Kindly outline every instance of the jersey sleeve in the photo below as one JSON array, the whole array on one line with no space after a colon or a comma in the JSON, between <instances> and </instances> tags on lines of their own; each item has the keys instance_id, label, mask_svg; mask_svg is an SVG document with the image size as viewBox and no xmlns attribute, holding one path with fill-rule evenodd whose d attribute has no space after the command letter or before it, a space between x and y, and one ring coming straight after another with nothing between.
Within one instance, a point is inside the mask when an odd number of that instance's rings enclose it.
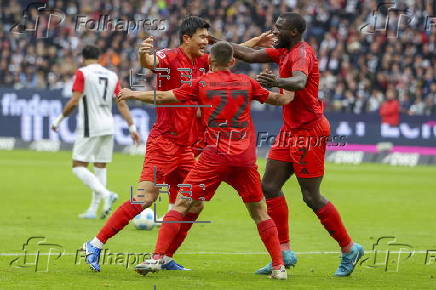
<instances>
[{"instance_id":1,"label":"jersey sleeve","mask_svg":"<svg viewBox=\"0 0 436 290\"><path fill-rule=\"evenodd\" d=\"M191 84L187 83L183 84L180 88L173 89L173 93L175 96L179 101L195 100L199 99L198 98L199 78L192 80Z\"/></svg>"},{"instance_id":2,"label":"jersey sleeve","mask_svg":"<svg viewBox=\"0 0 436 290\"><path fill-rule=\"evenodd\" d=\"M275 63L279 63L280 59L280 57L281 53L279 49L273 48L265 48L265 51L271 58Z\"/></svg>"},{"instance_id":3,"label":"jersey sleeve","mask_svg":"<svg viewBox=\"0 0 436 290\"><path fill-rule=\"evenodd\" d=\"M301 71L305 73L307 76L309 73L309 69L311 61L307 52L304 47L300 47L296 52L291 55L292 67L292 72L297 71Z\"/></svg>"},{"instance_id":4,"label":"jersey sleeve","mask_svg":"<svg viewBox=\"0 0 436 290\"><path fill-rule=\"evenodd\" d=\"M270 92L264 88L255 80L251 78L249 78L251 83L252 89L252 98L253 100L257 100L261 103L263 103L268 99Z\"/></svg>"},{"instance_id":5,"label":"jersey sleeve","mask_svg":"<svg viewBox=\"0 0 436 290\"><path fill-rule=\"evenodd\" d=\"M115 87L114 92L115 95L119 95L117 94L119 93L121 89L120 85L119 80L118 80Z\"/></svg>"},{"instance_id":6,"label":"jersey sleeve","mask_svg":"<svg viewBox=\"0 0 436 290\"><path fill-rule=\"evenodd\" d=\"M78 92L83 93L84 89L84 75L82 71L81 70L77 70L75 74L73 83L72 90L74 92Z\"/></svg>"}]
</instances>

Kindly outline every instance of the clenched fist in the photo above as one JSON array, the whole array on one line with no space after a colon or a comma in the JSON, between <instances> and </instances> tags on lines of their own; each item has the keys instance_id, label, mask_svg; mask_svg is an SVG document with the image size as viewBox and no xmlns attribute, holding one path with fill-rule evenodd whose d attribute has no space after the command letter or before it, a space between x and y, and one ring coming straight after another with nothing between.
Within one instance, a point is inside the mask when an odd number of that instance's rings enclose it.
<instances>
[{"instance_id":1,"label":"clenched fist","mask_svg":"<svg viewBox=\"0 0 436 290\"><path fill-rule=\"evenodd\" d=\"M144 40L143 41L140 45L138 50L140 55L148 54L152 54L151 50L152 50L154 46L153 45L153 41L154 41L153 37L149 37Z\"/></svg>"}]
</instances>

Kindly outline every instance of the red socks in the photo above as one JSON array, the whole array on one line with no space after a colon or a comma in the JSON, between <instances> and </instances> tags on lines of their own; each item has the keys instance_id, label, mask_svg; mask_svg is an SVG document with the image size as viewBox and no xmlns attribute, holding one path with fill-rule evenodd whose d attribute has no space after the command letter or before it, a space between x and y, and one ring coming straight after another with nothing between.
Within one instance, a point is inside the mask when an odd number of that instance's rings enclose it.
<instances>
[{"instance_id":1,"label":"red socks","mask_svg":"<svg viewBox=\"0 0 436 290\"><path fill-rule=\"evenodd\" d=\"M339 213L332 203L328 202L325 206L315 212L323 226L338 243L341 248L343 252L347 252L347 248L349 252L350 245L352 245L352 241L348 234L344 225L343 224Z\"/></svg>"},{"instance_id":2,"label":"red socks","mask_svg":"<svg viewBox=\"0 0 436 290\"><path fill-rule=\"evenodd\" d=\"M288 219L289 213L287 204L286 200L284 196L281 196L272 198L266 200L267 204L267 210L268 214L274 222L277 228L279 240L280 244L286 244L290 242L289 235L289 223Z\"/></svg>"},{"instance_id":3,"label":"red socks","mask_svg":"<svg viewBox=\"0 0 436 290\"><path fill-rule=\"evenodd\" d=\"M166 253L172 243L179 232L182 224L176 221L182 221L184 217L182 214L174 210L170 210L165 216L163 220L166 221L162 225L159 231L155 249L154 253L158 255L162 255Z\"/></svg>"},{"instance_id":4,"label":"red socks","mask_svg":"<svg viewBox=\"0 0 436 290\"><path fill-rule=\"evenodd\" d=\"M107 240L115 235L127 225L130 221L130 220L143 211L142 204L133 204L129 201L126 201L119 207L116 210L110 217L105 224L96 237L103 243L106 243Z\"/></svg>"},{"instance_id":5,"label":"red socks","mask_svg":"<svg viewBox=\"0 0 436 290\"><path fill-rule=\"evenodd\" d=\"M197 220L197 219L199 215L194 213L188 213L184 216L183 221L191 221L189 222L191 223L181 223L180 229L179 231L170 245L166 252L166 256L172 257L176 251L180 246L185 239L187 235L188 231L189 231L193 224L192 222Z\"/></svg>"},{"instance_id":6,"label":"red socks","mask_svg":"<svg viewBox=\"0 0 436 290\"><path fill-rule=\"evenodd\" d=\"M258 231L260 236L272 259L272 265L273 269L277 269L283 265L283 259L279 241L278 238L277 228L272 219L268 219L257 224Z\"/></svg>"}]
</instances>

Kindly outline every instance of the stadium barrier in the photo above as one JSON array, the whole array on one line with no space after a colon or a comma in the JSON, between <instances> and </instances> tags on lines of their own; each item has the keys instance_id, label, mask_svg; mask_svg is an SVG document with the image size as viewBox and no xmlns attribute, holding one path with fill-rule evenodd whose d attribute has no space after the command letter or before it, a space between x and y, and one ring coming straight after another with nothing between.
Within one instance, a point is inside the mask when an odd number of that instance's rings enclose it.
<instances>
[{"instance_id":1,"label":"stadium barrier","mask_svg":"<svg viewBox=\"0 0 436 290\"><path fill-rule=\"evenodd\" d=\"M378 114L372 113L358 115L341 113L328 113L327 116L331 124L331 134L328 145L327 160L331 162L344 163L378 162L396 165L414 166L420 164L436 164L436 117L410 116L402 115L400 125L396 127L391 127L386 124L381 124ZM68 98L63 97L61 89L48 90L44 89L14 89L0 88L0 150L11 150L21 148L43 151L71 150L75 137L74 132L76 125L76 113L62 123L58 133L52 132L49 127L52 122L61 112ZM252 111L257 130L259 155L264 156L272 144L282 124L281 114L280 110L272 111ZM115 150L130 154L144 154L144 146L132 146L126 122L124 122L114 106L115 132L114 131ZM155 112L152 106L129 103L134 120L142 139L146 138L155 119Z\"/></svg>"}]
</instances>

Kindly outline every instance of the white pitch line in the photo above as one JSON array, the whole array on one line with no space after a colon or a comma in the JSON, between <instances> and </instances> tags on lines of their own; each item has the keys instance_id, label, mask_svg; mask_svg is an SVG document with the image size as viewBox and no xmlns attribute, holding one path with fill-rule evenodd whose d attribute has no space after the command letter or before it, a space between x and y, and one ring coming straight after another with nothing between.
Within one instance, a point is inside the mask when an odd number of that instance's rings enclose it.
<instances>
[{"instance_id":1,"label":"white pitch line","mask_svg":"<svg viewBox=\"0 0 436 290\"><path fill-rule=\"evenodd\" d=\"M177 255L267 255L267 252L182 252ZM298 255L313 255L334 254L339 254L342 252L336 251L310 251L306 252L294 252ZM417 254L426 254L429 252L436 252L436 250L418 250L410 252L404 251L390 251L388 252L392 254L406 254L410 253ZM24 253L0 253L0 256L24 256ZM128 252L124 253L114 252L109 252L105 254L113 254L150 254L148 253L136 253ZM77 253L63 253L64 256L75 255ZM367 250L369 251L365 251L365 254L371 254L375 252L371 250ZM46 255L51 255L48 253L40 253L39 255L45 256ZM377 253L386 253L389 251L381 251L377 251ZM35 253L29 253L26 255L38 255ZM56 256L59 254L53 253L52 256Z\"/></svg>"}]
</instances>

